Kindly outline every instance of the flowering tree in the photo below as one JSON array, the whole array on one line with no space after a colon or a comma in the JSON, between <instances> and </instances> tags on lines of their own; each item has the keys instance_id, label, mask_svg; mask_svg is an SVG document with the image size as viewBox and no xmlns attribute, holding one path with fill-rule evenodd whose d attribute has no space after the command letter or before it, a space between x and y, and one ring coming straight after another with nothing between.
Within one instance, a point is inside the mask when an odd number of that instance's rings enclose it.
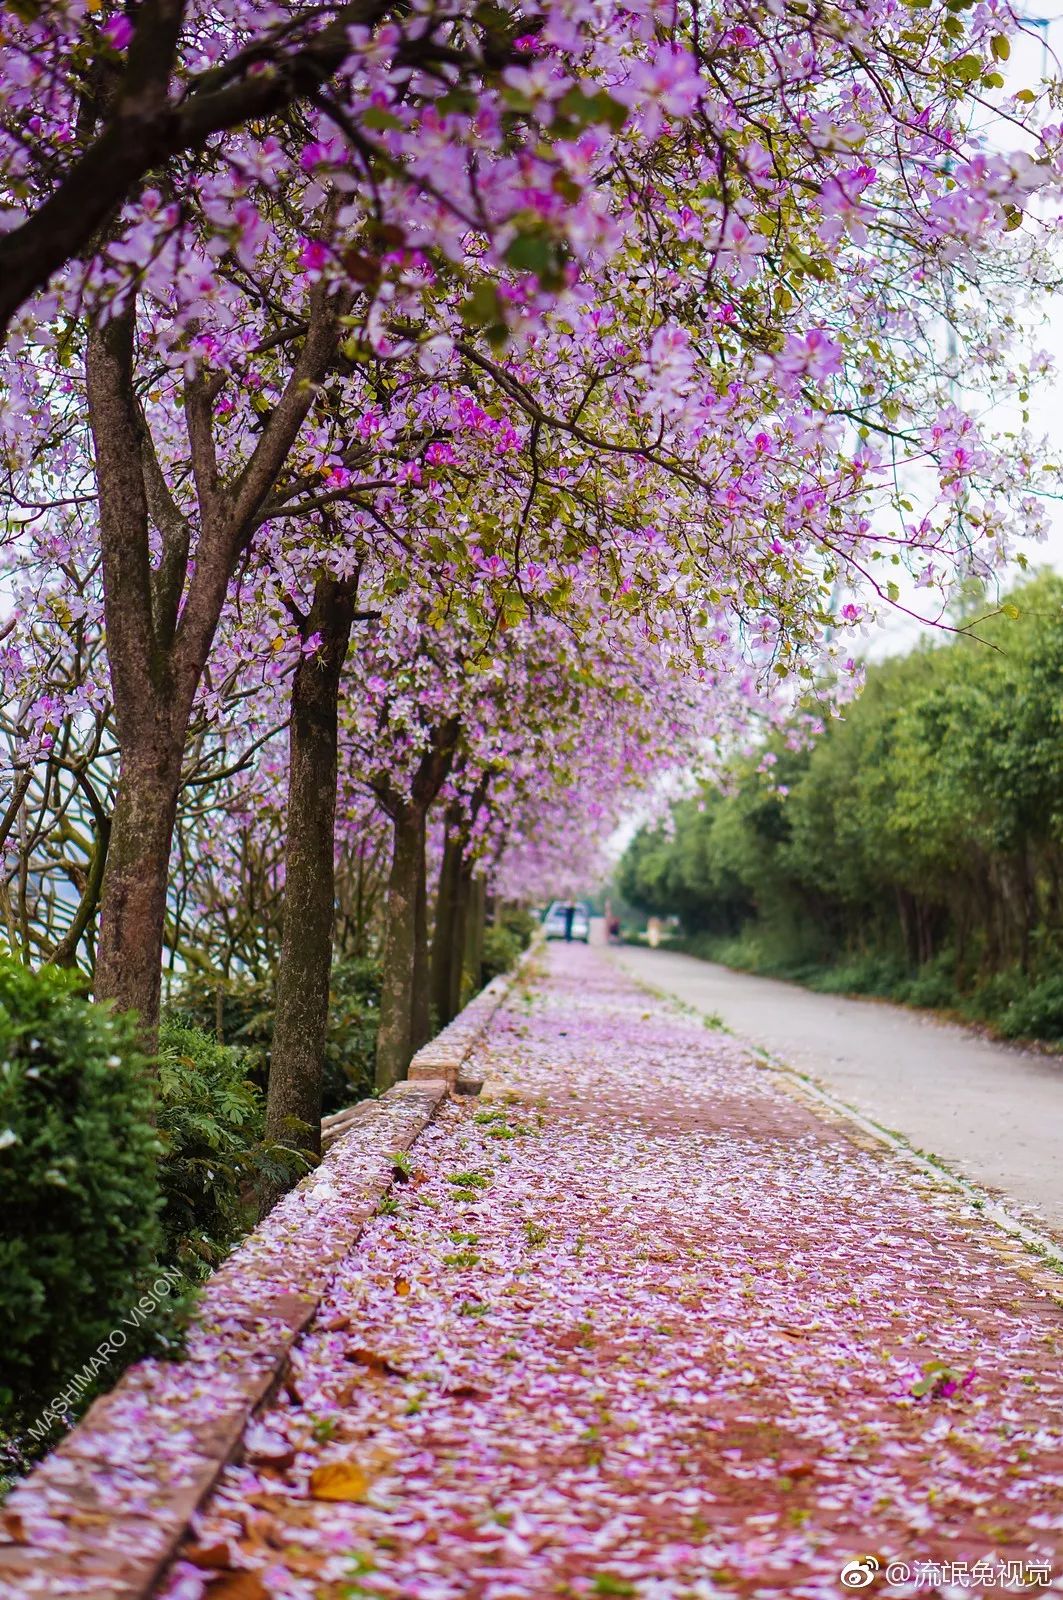
<instances>
[{"instance_id":1,"label":"flowering tree","mask_svg":"<svg viewBox=\"0 0 1063 1600\"><path fill-rule=\"evenodd\" d=\"M909 564L932 596L957 574L993 572L1016 529L1039 529L1030 439L993 440L963 400L981 384L1025 394L1033 367L1009 350L1003 292L1043 267L1038 227L1058 178L1059 129L1037 126L1033 91L1001 98L1011 20L998 9L960 4L769 8L734 0L709 15L639 2L435 9L144 4L129 14L73 1L6 20L0 126L2 315L12 319L0 416L20 590L26 604L5 655L15 773L3 804L10 831L37 783L41 818L72 814L59 788L93 810L95 834L57 852L84 882L63 960L87 937L101 898L96 991L155 1019L167 918L167 864L194 732L226 703L213 676L228 605L258 628L228 630L248 660L270 654L277 606L294 632L291 774L302 840L289 838L289 906L326 936L331 926L334 720L355 604L354 574L374 563L372 611L392 603L417 638L401 670L425 673L440 632L462 681L499 630L533 653L537 615L574 630L605 613L589 654L607 663L634 627L668 702L682 703L684 679L752 702L766 682L808 684L843 646L833 627L861 624L868 592L899 600L893 565ZM535 784L505 782L463 700L434 680L439 716L374 766L363 739L360 776L399 823L391 900L414 919L409 957L391 952L396 984L424 964L423 838L430 806L444 795L461 856L489 830L516 870ZM394 1068L423 1033L426 984L416 980L420 1016L396 1002ZM975 126L990 117L1023 142L1017 154L992 153ZM362 691L378 716L398 700L394 660L382 699L367 661ZM77 612L62 609L55 573L77 551ZM596 684L577 680L590 727ZM311 989L292 966L292 1003Z\"/></svg>"}]
</instances>

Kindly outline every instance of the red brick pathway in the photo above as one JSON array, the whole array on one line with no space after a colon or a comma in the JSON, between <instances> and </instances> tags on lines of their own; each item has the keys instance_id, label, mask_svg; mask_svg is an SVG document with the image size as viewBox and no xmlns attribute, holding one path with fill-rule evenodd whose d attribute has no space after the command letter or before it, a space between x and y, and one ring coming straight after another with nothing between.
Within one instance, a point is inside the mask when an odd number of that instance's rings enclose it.
<instances>
[{"instance_id":1,"label":"red brick pathway","mask_svg":"<svg viewBox=\"0 0 1063 1600\"><path fill-rule=\"evenodd\" d=\"M339 1270L314 1328L297 1351L288 1387L248 1435L245 1463L228 1470L161 1593L171 1600L386 1600L519 1600L628 1594L644 1600L702 1600L713 1595L836 1597L843 1563L868 1555L882 1565L868 1593L946 1595L1040 1592L1053 1559L1063 1588L1063 1452L1060 1312L1049 1293L1003 1257L993 1228L883 1151L862 1149L797 1103L735 1043L640 991L593 950L555 949L531 999L510 1001L479 1059L489 1078L481 1101L447 1106L414 1147L412 1174ZM886 1582L889 1562L911 1565L911 1582ZM918 1562L960 1564L919 1575Z\"/></svg>"}]
</instances>

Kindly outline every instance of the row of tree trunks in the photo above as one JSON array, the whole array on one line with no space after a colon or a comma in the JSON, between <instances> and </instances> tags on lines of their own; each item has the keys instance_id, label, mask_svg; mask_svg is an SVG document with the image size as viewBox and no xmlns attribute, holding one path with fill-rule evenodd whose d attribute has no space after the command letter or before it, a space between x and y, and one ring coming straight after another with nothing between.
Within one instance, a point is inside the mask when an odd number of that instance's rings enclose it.
<instances>
[{"instance_id":1,"label":"row of tree trunks","mask_svg":"<svg viewBox=\"0 0 1063 1600\"><path fill-rule=\"evenodd\" d=\"M153 1045L159 1017L170 855L187 737L196 693L216 634L229 583L266 512L270 495L337 347L349 297L330 296L324 287L314 293L304 336L292 358L287 384L237 478L224 484L216 455L214 395L201 379L188 382L185 405L200 527L194 562L190 560L193 526L170 492L137 395L137 338L135 302L89 333L86 358L87 394L96 470L109 670L120 756L118 787L102 884L100 932L95 973L96 997L137 1012L145 1044ZM160 537L161 553L153 559L152 532Z\"/></svg>"},{"instance_id":2,"label":"row of tree trunks","mask_svg":"<svg viewBox=\"0 0 1063 1600\"><path fill-rule=\"evenodd\" d=\"M404 1078L413 1056L431 1035L430 966L428 944L426 842L427 816L451 769L460 731L457 719L453 717L436 729L415 773L408 794L397 792L386 778L376 783L376 795L393 823L393 841L386 909L380 1015L376 1062L376 1087L381 1093Z\"/></svg>"},{"instance_id":3,"label":"row of tree trunks","mask_svg":"<svg viewBox=\"0 0 1063 1600\"><path fill-rule=\"evenodd\" d=\"M463 944L457 936L459 924L463 919L462 900L464 869L464 837L460 810L452 806L446 815L443 851L436 896L434 924L430 960L430 1007L438 1028L445 1027L460 1008Z\"/></svg>"},{"instance_id":4,"label":"row of tree trunks","mask_svg":"<svg viewBox=\"0 0 1063 1600\"><path fill-rule=\"evenodd\" d=\"M300 624L303 641L317 633L321 641L316 653L301 656L293 677L289 731L289 786L285 865L285 893L282 944L276 979L275 1013L268 1085L266 1139L320 1155L320 1129L335 909L335 820L337 789L338 710L340 683L354 618L356 579L318 578L311 612Z\"/></svg>"},{"instance_id":5,"label":"row of tree trunks","mask_svg":"<svg viewBox=\"0 0 1063 1600\"><path fill-rule=\"evenodd\" d=\"M475 983L482 963L485 911L482 882L474 877L475 864L468 851L473 824L486 799L490 776L485 774L471 796L467 810L456 805L449 808L445 820L443 853L437 888L430 966L430 1004L436 1027L445 1027L461 1009L465 974L469 972Z\"/></svg>"}]
</instances>

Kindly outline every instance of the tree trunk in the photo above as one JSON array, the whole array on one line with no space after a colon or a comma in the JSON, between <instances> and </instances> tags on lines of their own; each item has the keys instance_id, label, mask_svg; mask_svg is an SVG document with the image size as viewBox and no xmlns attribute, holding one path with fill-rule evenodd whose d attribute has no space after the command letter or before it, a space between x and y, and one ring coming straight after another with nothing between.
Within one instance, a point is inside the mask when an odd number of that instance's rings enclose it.
<instances>
[{"instance_id":1,"label":"tree trunk","mask_svg":"<svg viewBox=\"0 0 1063 1600\"><path fill-rule=\"evenodd\" d=\"M483 878L473 877L469 886L466 915L465 934L465 965L470 974L475 989L481 987L486 907L486 886Z\"/></svg>"},{"instance_id":2,"label":"tree trunk","mask_svg":"<svg viewBox=\"0 0 1063 1600\"><path fill-rule=\"evenodd\" d=\"M179 745L167 751L123 753L102 886L102 914L93 988L97 1000L112 1000L120 1009L135 1009L146 1044L152 1045L158 1024L161 992L161 953L163 948L171 839L175 820L181 773L181 750Z\"/></svg>"},{"instance_id":3,"label":"tree trunk","mask_svg":"<svg viewBox=\"0 0 1063 1600\"><path fill-rule=\"evenodd\" d=\"M377 795L392 821L393 846L386 904L380 1022L377 1047L376 1080L378 1091L385 1091L404 1077L414 1053L430 1036L426 872L426 817L451 768L460 731L458 718L450 718L432 730L430 745L421 758L408 797L400 796L383 777L375 785Z\"/></svg>"},{"instance_id":4,"label":"tree trunk","mask_svg":"<svg viewBox=\"0 0 1063 1600\"><path fill-rule=\"evenodd\" d=\"M408 804L397 807L393 819L393 846L386 905L380 1016L376 1058L376 1086L380 1093L403 1079L413 1055L415 989L418 973L418 902L423 883L425 837L425 816L422 808Z\"/></svg>"},{"instance_id":5,"label":"tree trunk","mask_svg":"<svg viewBox=\"0 0 1063 1600\"><path fill-rule=\"evenodd\" d=\"M415 911L414 920L414 968L411 1015L411 1058L432 1036L430 1001L430 976L428 938L427 901L426 819L420 831L416 873Z\"/></svg>"},{"instance_id":6,"label":"tree trunk","mask_svg":"<svg viewBox=\"0 0 1063 1600\"><path fill-rule=\"evenodd\" d=\"M198 373L185 383L187 442L197 503L198 537L192 562L193 523L176 502L140 403L135 300L89 332L86 348L86 386L96 468L108 660L120 759L119 786L102 889L102 920L96 964L96 996L136 1010L149 1041L158 1023L170 845L175 821L184 745L196 692L211 650L231 577L255 534L265 505L335 352L349 299L322 286L311 293L307 332L287 376L284 388L240 470L224 488L217 459L213 416L217 395Z\"/></svg>"},{"instance_id":7,"label":"tree trunk","mask_svg":"<svg viewBox=\"0 0 1063 1600\"><path fill-rule=\"evenodd\" d=\"M459 884L462 868L462 838L459 830L460 824L452 814L448 814L436 901L431 957L430 995L432 1011L438 1028L444 1028L455 1015L453 969L457 965L460 983L462 948L460 941L455 943L455 927L460 889Z\"/></svg>"},{"instance_id":8,"label":"tree trunk","mask_svg":"<svg viewBox=\"0 0 1063 1600\"><path fill-rule=\"evenodd\" d=\"M456 889L453 928L453 950L450 979L451 983L450 997L451 1015L456 1015L462 1008L467 957L467 946L470 904L472 897L473 863L469 861L462 861Z\"/></svg>"},{"instance_id":9,"label":"tree trunk","mask_svg":"<svg viewBox=\"0 0 1063 1600\"><path fill-rule=\"evenodd\" d=\"M304 639L317 632L322 641L316 654L301 656L293 678L289 738L289 779L282 948L277 971L275 1015L269 1074L266 1122L266 1139L318 1156L335 909L335 835L339 687L353 619L353 586L324 576L318 582L312 609L302 629Z\"/></svg>"}]
</instances>

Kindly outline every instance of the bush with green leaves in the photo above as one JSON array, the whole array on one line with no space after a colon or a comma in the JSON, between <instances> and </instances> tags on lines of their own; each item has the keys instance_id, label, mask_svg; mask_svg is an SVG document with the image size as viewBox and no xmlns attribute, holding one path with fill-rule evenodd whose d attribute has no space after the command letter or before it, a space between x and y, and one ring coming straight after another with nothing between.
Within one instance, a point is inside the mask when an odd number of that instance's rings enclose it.
<instances>
[{"instance_id":1,"label":"bush with green leaves","mask_svg":"<svg viewBox=\"0 0 1063 1600\"><path fill-rule=\"evenodd\" d=\"M329 1021L326 1045L325 1112L337 1110L371 1094L373 1088L381 987L381 967L379 961L370 957L349 957L336 961L331 975Z\"/></svg>"},{"instance_id":2,"label":"bush with green leaves","mask_svg":"<svg viewBox=\"0 0 1063 1600\"><path fill-rule=\"evenodd\" d=\"M1010 1003L1000 1019L1000 1030L1007 1038L1025 1038L1052 1041L1063 1040L1063 973L1046 977L1029 988L1027 992Z\"/></svg>"},{"instance_id":3,"label":"bush with green leaves","mask_svg":"<svg viewBox=\"0 0 1063 1600\"><path fill-rule=\"evenodd\" d=\"M0 1302L5 1333L0 1352L0 1400L8 1414L26 1421L82 1368L153 1279L161 1246L157 1168L159 1143L153 1123L154 1098L148 1063L138 1049L132 1021L84 999L76 976L50 968L35 974L10 958L0 957ZM137 1331L128 1330L123 1356L136 1353Z\"/></svg>"},{"instance_id":4,"label":"bush with green leaves","mask_svg":"<svg viewBox=\"0 0 1063 1600\"><path fill-rule=\"evenodd\" d=\"M158 1130L163 1149L160 1173L163 1198L163 1219L168 1257L189 1270L201 1263L213 1266L231 1243L254 1223L257 1213L255 1200L262 1164L263 1095L249 1078L243 1052L220 1044L204 1030L168 1017L160 1028L158 1074Z\"/></svg>"},{"instance_id":5,"label":"bush with green leaves","mask_svg":"<svg viewBox=\"0 0 1063 1600\"><path fill-rule=\"evenodd\" d=\"M381 983L380 962L370 957L342 957L334 962L331 976L328 1029L326 1041L323 1109L326 1115L372 1093ZM191 1026L216 1039L220 1021L225 1044L237 1047L241 1053L244 1076L262 1091L267 1085L274 1016L274 995L271 980L245 976L217 981L200 974L190 974L173 997L167 1016L177 1025Z\"/></svg>"},{"instance_id":6,"label":"bush with green leaves","mask_svg":"<svg viewBox=\"0 0 1063 1600\"><path fill-rule=\"evenodd\" d=\"M533 914L521 906L505 905L496 920L485 930L480 975L482 985L490 982L494 977L511 970L522 952L529 944L537 923Z\"/></svg>"}]
</instances>

